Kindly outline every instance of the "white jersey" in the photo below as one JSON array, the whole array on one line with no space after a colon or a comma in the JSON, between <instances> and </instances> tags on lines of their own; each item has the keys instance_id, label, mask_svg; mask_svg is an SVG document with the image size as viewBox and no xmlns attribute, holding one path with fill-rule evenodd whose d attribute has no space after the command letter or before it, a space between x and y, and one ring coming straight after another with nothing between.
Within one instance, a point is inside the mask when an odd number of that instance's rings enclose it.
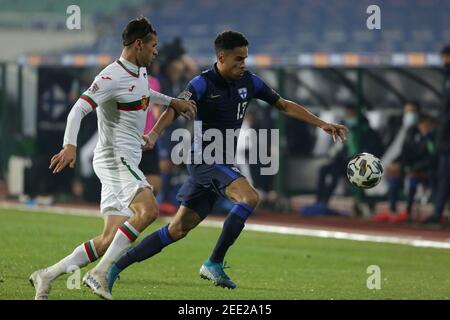
<instances>
[{"instance_id":1,"label":"white jersey","mask_svg":"<svg viewBox=\"0 0 450 320\"><path fill-rule=\"evenodd\" d=\"M99 139L94 152L96 158L109 158L127 154L132 157L139 163L142 152L141 146L145 143L142 137L146 123L146 115L149 105L155 104L170 105L171 98L154 91L149 88L146 69L135 66L121 57L120 59L112 63L100 72L93 82L89 89L84 92L73 109L79 104L82 110L81 118L90 111L97 110ZM64 145L69 143L76 145L76 138L79 128L78 117L69 117L64 141Z\"/></svg>"},{"instance_id":2,"label":"white jersey","mask_svg":"<svg viewBox=\"0 0 450 320\"><path fill-rule=\"evenodd\" d=\"M138 168L142 155L143 136L147 118L146 114L149 104L169 105L172 98L149 89L146 69L138 67L121 58L101 71L88 90L84 92L69 113L63 145L71 144L76 146L78 133L82 118L94 109L97 110L99 138L94 152L93 167L95 172L102 184L102 188L100 208L103 215L124 215L130 217L133 213L129 206L139 188L151 187L142 171Z\"/></svg>"}]
</instances>

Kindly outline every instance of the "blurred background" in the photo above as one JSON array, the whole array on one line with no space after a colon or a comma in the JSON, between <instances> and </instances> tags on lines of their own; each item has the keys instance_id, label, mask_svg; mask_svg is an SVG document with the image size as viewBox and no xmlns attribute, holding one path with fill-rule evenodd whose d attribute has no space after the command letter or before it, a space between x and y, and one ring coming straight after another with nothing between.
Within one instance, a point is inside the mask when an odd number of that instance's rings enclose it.
<instances>
[{"instance_id":1,"label":"blurred background","mask_svg":"<svg viewBox=\"0 0 450 320\"><path fill-rule=\"evenodd\" d=\"M446 76L441 57L441 49L450 42L450 0L331 1L318 0L227 0L112 0L108 1L24 0L0 1L0 198L20 201L29 205L61 203L99 203L101 185L92 170L91 162L96 141L97 117L93 112L83 120L79 137L77 168L53 176L48 169L50 157L59 151L62 145L66 119L71 107L101 69L119 57L121 50L121 32L128 21L143 14L150 20L158 32L160 55L149 71L160 91L176 96L194 75L214 63L213 41L220 31L231 29L243 32L250 42L248 68L260 76L284 97L300 103L325 120L347 124L350 129L349 142L335 144L319 130L287 118L263 102L253 101L246 115L244 126L260 129L280 128L280 149L272 152L280 158L280 170L277 176L260 176L258 165L243 166L242 170L259 190L263 200L259 209L274 214L296 214L304 216L332 215L395 223L421 222L434 212L434 194L436 159L434 133L439 127L439 119L446 95L444 88ZM386 170L385 178L376 188L366 191L355 189L346 180L346 165L351 156L360 152L370 152L381 158ZM159 146L160 192L158 199L168 215L178 206L173 196L187 176L184 168L173 166L168 157L169 142L161 141ZM65 11L72 3L80 7L81 30L68 30L66 23L71 14ZM381 8L381 29L369 30L366 23L371 14L365 11L373 3ZM225 201L216 208L217 212L226 212L230 205ZM190 128L190 124L179 120L175 126ZM153 110L156 119L162 110L156 106ZM424 148L408 148L407 142ZM244 145L239 151L246 152Z\"/></svg>"}]
</instances>

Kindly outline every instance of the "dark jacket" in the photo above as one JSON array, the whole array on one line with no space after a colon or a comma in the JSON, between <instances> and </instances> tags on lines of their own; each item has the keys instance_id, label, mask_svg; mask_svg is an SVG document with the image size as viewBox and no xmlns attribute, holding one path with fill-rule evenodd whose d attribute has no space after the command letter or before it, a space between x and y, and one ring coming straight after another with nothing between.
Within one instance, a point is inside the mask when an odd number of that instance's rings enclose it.
<instances>
[{"instance_id":1,"label":"dark jacket","mask_svg":"<svg viewBox=\"0 0 450 320\"><path fill-rule=\"evenodd\" d=\"M404 140L401 153L397 160L406 171L427 171L435 165L436 154L435 135L433 132L424 137L415 125L414 127L409 128L406 134L405 140Z\"/></svg>"},{"instance_id":2,"label":"dark jacket","mask_svg":"<svg viewBox=\"0 0 450 320\"><path fill-rule=\"evenodd\" d=\"M446 78L444 88L444 104L439 116L440 122L438 127L437 136L437 149L439 154L450 154L450 72L449 68L446 68Z\"/></svg>"}]
</instances>

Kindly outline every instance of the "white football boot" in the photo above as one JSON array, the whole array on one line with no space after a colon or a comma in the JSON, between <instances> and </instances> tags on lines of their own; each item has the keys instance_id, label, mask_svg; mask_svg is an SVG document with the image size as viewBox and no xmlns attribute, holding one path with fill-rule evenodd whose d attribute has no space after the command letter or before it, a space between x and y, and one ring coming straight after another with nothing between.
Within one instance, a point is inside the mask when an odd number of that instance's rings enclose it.
<instances>
[{"instance_id":1,"label":"white football boot","mask_svg":"<svg viewBox=\"0 0 450 320\"><path fill-rule=\"evenodd\" d=\"M50 292L52 279L45 275L45 269L41 269L34 272L33 272L29 278L30 284L35 288L36 292L35 296L35 300L48 300L48 296Z\"/></svg>"},{"instance_id":2,"label":"white football boot","mask_svg":"<svg viewBox=\"0 0 450 320\"><path fill-rule=\"evenodd\" d=\"M107 278L106 273L96 271L95 268L88 272L87 272L83 278L83 284L93 290L95 294L106 300L114 300L110 291L109 291Z\"/></svg>"}]
</instances>

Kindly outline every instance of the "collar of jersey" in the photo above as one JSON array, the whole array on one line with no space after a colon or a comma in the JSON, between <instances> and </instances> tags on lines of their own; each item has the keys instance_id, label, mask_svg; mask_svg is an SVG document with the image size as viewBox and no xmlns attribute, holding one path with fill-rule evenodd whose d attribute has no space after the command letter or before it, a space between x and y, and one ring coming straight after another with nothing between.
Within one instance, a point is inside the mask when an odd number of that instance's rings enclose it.
<instances>
[{"instance_id":1,"label":"collar of jersey","mask_svg":"<svg viewBox=\"0 0 450 320\"><path fill-rule=\"evenodd\" d=\"M120 65L129 73L133 76L135 77L139 77L139 67L130 62L121 56L117 62Z\"/></svg>"},{"instance_id":2,"label":"collar of jersey","mask_svg":"<svg viewBox=\"0 0 450 320\"><path fill-rule=\"evenodd\" d=\"M223 83L224 85L229 86L235 83L235 81L228 81L224 78L222 76L219 71L217 67L217 63L214 63L212 70L215 76L218 81Z\"/></svg>"}]
</instances>

